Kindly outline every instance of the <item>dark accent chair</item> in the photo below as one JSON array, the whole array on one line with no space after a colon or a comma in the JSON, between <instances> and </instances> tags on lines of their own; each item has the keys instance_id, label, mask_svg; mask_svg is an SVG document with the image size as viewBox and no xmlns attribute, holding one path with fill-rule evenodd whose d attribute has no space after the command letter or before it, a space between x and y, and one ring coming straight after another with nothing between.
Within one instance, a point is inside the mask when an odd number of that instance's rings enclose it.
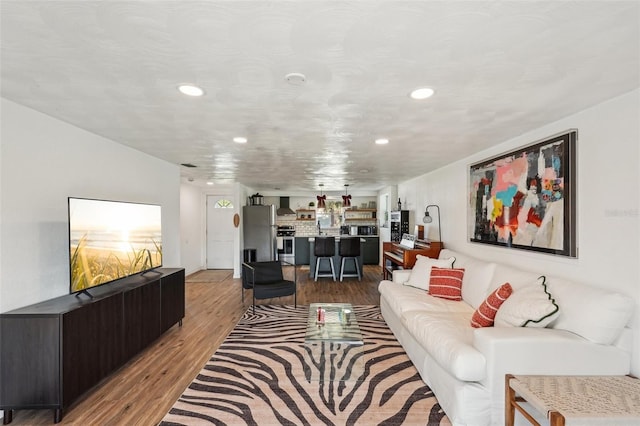
<instances>
[{"instance_id":1,"label":"dark accent chair","mask_svg":"<svg viewBox=\"0 0 640 426\"><path fill-rule=\"evenodd\" d=\"M356 277L361 281L361 274L359 266L358 258L360 255L360 237L341 237L339 243L339 253L341 257L340 274L340 281L342 282L344 277ZM344 269L346 261L350 259L353 260L356 272L355 274L345 274Z\"/></svg>"},{"instance_id":2,"label":"dark accent chair","mask_svg":"<svg viewBox=\"0 0 640 426\"><path fill-rule=\"evenodd\" d=\"M297 274L295 265L284 261L267 261L265 262L244 262L242 265L242 300L244 304L244 289L252 289L253 297L253 311L255 314L255 305L256 299L265 299L294 295L294 304L297 308L297 294L296 290ZM285 280L283 276L283 265L289 265L293 267L294 273L294 280Z\"/></svg>"}]
</instances>

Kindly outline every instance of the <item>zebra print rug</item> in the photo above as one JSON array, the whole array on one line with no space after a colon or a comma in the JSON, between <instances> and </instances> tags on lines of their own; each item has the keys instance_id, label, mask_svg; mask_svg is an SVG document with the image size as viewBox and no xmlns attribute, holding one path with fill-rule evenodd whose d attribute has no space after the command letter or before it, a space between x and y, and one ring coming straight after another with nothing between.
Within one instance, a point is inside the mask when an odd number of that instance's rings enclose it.
<instances>
[{"instance_id":1,"label":"zebra print rug","mask_svg":"<svg viewBox=\"0 0 640 426\"><path fill-rule=\"evenodd\" d=\"M325 357L320 364L306 362L304 340L309 306L256 306L255 316L250 308L212 357L163 419L160 425L288 425L375 425L451 425L431 391L424 383L403 349L385 323L378 306L354 306L354 311L363 336L364 350L354 352L352 356L365 358L357 380L307 380L304 373L310 369L343 368L354 360Z\"/></svg>"}]
</instances>

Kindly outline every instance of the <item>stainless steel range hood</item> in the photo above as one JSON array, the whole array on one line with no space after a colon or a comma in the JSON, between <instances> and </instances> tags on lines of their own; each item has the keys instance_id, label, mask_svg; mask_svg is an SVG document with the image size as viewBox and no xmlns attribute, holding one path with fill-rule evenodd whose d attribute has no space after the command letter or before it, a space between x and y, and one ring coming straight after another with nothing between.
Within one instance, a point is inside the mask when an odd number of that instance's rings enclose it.
<instances>
[{"instance_id":1,"label":"stainless steel range hood","mask_svg":"<svg viewBox=\"0 0 640 426\"><path fill-rule=\"evenodd\" d=\"M280 206L277 210L277 215L280 216L291 215L295 215L296 213L289 207L290 205L290 201L289 197L280 197Z\"/></svg>"}]
</instances>

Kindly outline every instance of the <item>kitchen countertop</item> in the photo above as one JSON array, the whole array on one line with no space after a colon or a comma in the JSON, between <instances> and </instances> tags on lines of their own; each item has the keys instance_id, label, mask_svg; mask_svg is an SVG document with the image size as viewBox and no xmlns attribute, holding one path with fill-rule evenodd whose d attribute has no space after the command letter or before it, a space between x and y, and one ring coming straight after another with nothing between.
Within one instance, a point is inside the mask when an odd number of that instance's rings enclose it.
<instances>
[{"instance_id":1,"label":"kitchen countertop","mask_svg":"<svg viewBox=\"0 0 640 426\"><path fill-rule=\"evenodd\" d=\"M337 242L338 241L339 241L341 237L349 238L352 237L359 237L361 240L368 237L379 237L376 235L360 235L356 236L348 235L344 235L340 236L333 236ZM314 235L310 236L306 236L302 238L308 238L310 242L315 241L316 236L317 237L330 237L333 235Z\"/></svg>"},{"instance_id":2,"label":"kitchen countertop","mask_svg":"<svg viewBox=\"0 0 640 426\"><path fill-rule=\"evenodd\" d=\"M335 235L329 234L327 235L323 234L319 236L325 237L334 236L337 240L341 237L350 237L371 238L376 238L380 236L378 235L349 235L345 234L341 235ZM306 234L304 235L296 235L296 237L307 238L314 238L320 235L316 234Z\"/></svg>"}]
</instances>

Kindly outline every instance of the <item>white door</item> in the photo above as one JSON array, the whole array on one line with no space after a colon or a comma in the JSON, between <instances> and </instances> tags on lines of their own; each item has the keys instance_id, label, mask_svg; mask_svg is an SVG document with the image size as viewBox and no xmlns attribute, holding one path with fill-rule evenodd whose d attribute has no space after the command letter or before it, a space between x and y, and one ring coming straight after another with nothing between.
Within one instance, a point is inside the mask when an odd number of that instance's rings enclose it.
<instances>
[{"instance_id":1,"label":"white door","mask_svg":"<svg viewBox=\"0 0 640 426\"><path fill-rule=\"evenodd\" d=\"M211 195L207 197L207 269L233 269L234 251L234 238L236 230L233 224L233 218L236 210L229 196Z\"/></svg>"}]
</instances>

